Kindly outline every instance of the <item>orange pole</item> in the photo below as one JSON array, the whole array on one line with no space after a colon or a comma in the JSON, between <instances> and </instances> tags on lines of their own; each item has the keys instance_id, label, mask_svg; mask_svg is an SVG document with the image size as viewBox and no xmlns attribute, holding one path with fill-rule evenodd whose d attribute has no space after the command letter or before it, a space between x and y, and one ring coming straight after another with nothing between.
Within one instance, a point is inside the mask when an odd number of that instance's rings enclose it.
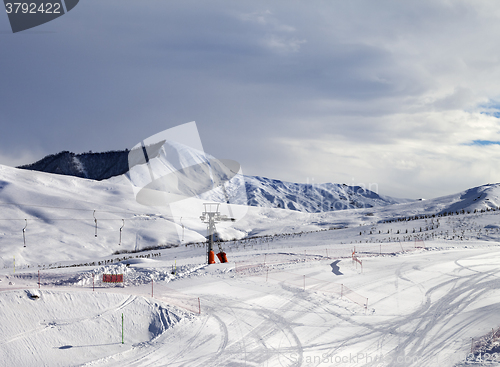
<instances>
[{"instance_id":1,"label":"orange pole","mask_svg":"<svg viewBox=\"0 0 500 367\"><path fill-rule=\"evenodd\" d=\"M209 251L208 258L208 264L215 264L215 256L214 251Z\"/></svg>"}]
</instances>

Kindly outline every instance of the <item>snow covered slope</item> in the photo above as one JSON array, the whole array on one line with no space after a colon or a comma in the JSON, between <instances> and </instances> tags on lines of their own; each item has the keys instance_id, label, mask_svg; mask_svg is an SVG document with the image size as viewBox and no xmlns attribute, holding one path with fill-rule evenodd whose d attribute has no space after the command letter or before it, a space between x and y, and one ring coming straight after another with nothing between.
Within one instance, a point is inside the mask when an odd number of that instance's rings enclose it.
<instances>
[{"instance_id":1,"label":"snow covered slope","mask_svg":"<svg viewBox=\"0 0 500 367\"><path fill-rule=\"evenodd\" d=\"M113 354L122 353L133 349L133 345L150 342L175 325L182 319L183 315L163 307L156 302L135 296L88 292L68 292L29 290L20 290L1 294L0 305L3 319L0 334L0 357L3 366L73 366L82 364L91 359L98 359ZM121 344L121 317L125 310L125 315L127 344ZM7 320L16 320L8 323Z\"/></svg>"},{"instance_id":2,"label":"snow covered slope","mask_svg":"<svg viewBox=\"0 0 500 367\"><path fill-rule=\"evenodd\" d=\"M67 176L49 174L0 166L0 268L4 262L11 263L14 255L18 264L30 264L87 260L110 255L115 251L134 250L163 245L177 246L190 242L205 241L206 227L199 217L204 208L203 203L210 199L220 199L223 194L220 188L203 194L205 198L192 198L173 203L170 207L154 207L141 205L135 199L134 192L129 180L123 176L101 181L96 181ZM360 225L402 218L443 213L492 209L500 206L500 184L479 186L457 194L434 199L378 207L309 213L277 208L251 207L234 204L221 204L221 214L238 217L238 221L218 224L217 229L223 239L243 238L247 236L308 231L332 228L354 228ZM231 203L237 201L242 192L234 191L231 185L226 184ZM161 160L150 163L161 165ZM199 174L193 170L188 173Z\"/></svg>"},{"instance_id":3,"label":"snow covered slope","mask_svg":"<svg viewBox=\"0 0 500 367\"><path fill-rule=\"evenodd\" d=\"M240 200L234 200L238 204L269 208L282 208L304 212L315 213L340 210L379 207L393 204L411 202L409 199L399 199L381 195L360 186L350 186L343 184L324 183L320 184L307 184L293 183L261 177L245 176L237 176L228 185L230 191L232 186L245 185L247 200L247 204ZM222 194L211 198L214 200L223 200Z\"/></svg>"},{"instance_id":4,"label":"snow covered slope","mask_svg":"<svg viewBox=\"0 0 500 367\"><path fill-rule=\"evenodd\" d=\"M76 259L88 259L121 250L132 250L160 244L179 244L176 225L167 212L136 203L131 185L112 184L106 181L96 181L67 176L49 174L0 166L0 261L16 257L17 264L45 262L54 260L69 261ZM203 240L206 229L198 218L184 234L186 241ZM24 248L23 227L26 244ZM122 226L121 239L120 245L120 230Z\"/></svg>"},{"instance_id":5,"label":"snow covered slope","mask_svg":"<svg viewBox=\"0 0 500 367\"><path fill-rule=\"evenodd\" d=\"M417 215L450 214L460 214L494 210L499 210L500 206L500 184L488 184L468 189L458 193L428 200L424 200L392 206L374 211L374 217L385 218L385 217L400 218L408 217Z\"/></svg>"},{"instance_id":6,"label":"snow covered slope","mask_svg":"<svg viewBox=\"0 0 500 367\"><path fill-rule=\"evenodd\" d=\"M500 184L488 184L436 199L361 208L310 213L278 208L221 204L221 213L239 219L216 227L223 239L248 238L221 243L231 263L206 266L204 244L188 243L205 240L206 226L199 218L206 200L236 201L248 192L245 185L226 184L226 193L219 187L209 191L229 173L199 154L172 156L183 147L161 146L149 163L158 175L152 179L147 165L136 166L136 177L124 176L98 181L0 166L0 359L10 366L64 366L74 364L94 366L204 366L225 365L286 366L332 364L354 360L352 366L457 366L468 358L472 337L479 338L500 325L498 310L500 243ZM155 191L172 190L171 194L190 198L173 202L168 206L145 206L136 201L136 194L145 188ZM112 288L99 283L94 294L93 281L103 274L126 274L126 287ZM132 251L160 245L170 247L139 254L114 254L118 250ZM268 182L279 196L298 187ZM349 259L354 248L362 263L362 271ZM121 344L121 314L125 315L125 343ZM309 189L296 197L316 197ZM360 200L379 200L376 196L365 195ZM333 187L331 193L345 191L349 188ZM42 274L41 287L36 283L39 268ZM311 208L318 202L311 199L307 204ZM263 197L270 204L275 199Z\"/></svg>"}]
</instances>

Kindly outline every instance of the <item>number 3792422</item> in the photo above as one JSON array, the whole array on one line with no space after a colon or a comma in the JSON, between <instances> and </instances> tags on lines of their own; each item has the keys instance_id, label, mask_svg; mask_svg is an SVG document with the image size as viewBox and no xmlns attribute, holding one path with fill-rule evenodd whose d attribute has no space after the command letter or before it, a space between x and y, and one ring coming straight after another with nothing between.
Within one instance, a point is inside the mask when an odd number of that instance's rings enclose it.
<instances>
[{"instance_id":1,"label":"number 3792422","mask_svg":"<svg viewBox=\"0 0 500 367\"><path fill-rule=\"evenodd\" d=\"M46 3L41 3L40 5L33 3L6 3L6 11L8 14L13 13L21 13L28 14L26 13L34 14L38 13L55 14L60 14L60 10L61 4L59 3L52 3L48 2Z\"/></svg>"}]
</instances>

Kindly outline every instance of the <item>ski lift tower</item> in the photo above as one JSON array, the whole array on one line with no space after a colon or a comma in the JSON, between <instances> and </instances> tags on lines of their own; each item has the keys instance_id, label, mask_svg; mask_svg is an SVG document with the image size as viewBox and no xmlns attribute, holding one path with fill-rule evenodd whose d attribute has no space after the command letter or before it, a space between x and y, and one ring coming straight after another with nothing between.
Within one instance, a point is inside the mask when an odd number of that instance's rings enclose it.
<instances>
[{"instance_id":1,"label":"ski lift tower","mask_svg":"<svg viewBox=\"0 0 500 367\"><path fill-rule=\"evenodd\" d=\"M230 218L224 215L220 215L219 209L220 203L204 203L204 211L200 217L203 222L208 224L208 236L209 242L207 252L208 260L208 264L215 264L215 254L213 248L215 229L216 231L215 224L216 222L227 221L235 221L235 218Z\"/></svg>"}]
</instances>

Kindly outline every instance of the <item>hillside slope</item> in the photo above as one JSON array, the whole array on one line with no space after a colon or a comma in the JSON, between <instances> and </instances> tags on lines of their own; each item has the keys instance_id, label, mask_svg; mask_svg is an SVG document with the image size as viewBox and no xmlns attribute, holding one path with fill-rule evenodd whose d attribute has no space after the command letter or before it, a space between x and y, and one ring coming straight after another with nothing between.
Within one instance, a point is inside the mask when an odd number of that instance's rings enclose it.
<instances>
[{"instance_id":1,"label":"hillside slope","mask_svg":"<svg viewBox=\"0 0 500 367\"><path fill-rule=\"evenodd\" d=\"M143 149L102 153L91 153L77 154L65 152L49 156L35 163L18 168L98 180L114 177L113 181L141 188L147 185L154 190L168 192L172 194L189 197L196 196L206 200L256 207L288 209L303 212L314 213L349 209L370 208L412 201L408 199L398 199L378 194L363 187L329 183L317 184L304 184L287 182L261 177L243 175L241 171L230 182L226 181L234 175L220 161L208 154L175 142L167 141L146 148L148 152L149 166L140 161ZM157 182L151 185L150 167ZM225 183L225 191L220 187L221 183Z\"/></svg>"},{"instance_id":2,"label":"hillside slope","mask_svg":"<svg viewBox=\"0 0 500 367\"><path fill-rule=\"evenodd\" d=\"M222 214L237 218L236 222L218 223L217 230L223 239L242 238L253 235L298 232L332 228L352 228L390 220L443 213L484 211L496 209L500 206L500 184L490 184L472 188L456 194L428 200L362 208L310 213L274 207L252 207L239 204L239 200L244 200L239 185L233 182L226 184L230 205L225 204L225 196L220 187L203 193L199 196L176 202L170 208L145 206L137 202L130 180L124 175L101 181L23 170L0 165L0 262L12 261L14 255L17 263L35 263L39 261L66 261L107 256L118 250L136 250L151 246L170 244L180 245L190 241L204 241L206 234L206 224L200 220L204 202L218 200L222 202L220 209ZM251 184L253 188L260 184L269 190L270 184L256 179ZM286 197L280 185L275 184L276 197ZM304 206L314 202L315 196L306 191L311 198ZM274 202L273 196L267 195L267 206ZM366 197L356 193L364 200L377 200L377 197ZM231 181L243 180L245 176L237 175ZM27 225L25 235L26 243L24 248L23 229ZM248 200L262 200L256 195ZM305 193L300 196L301 200L308 199ZM349 188L336 186L335 189L347 190ZM335 236L331 231L332 241L336 241ZM159 160L151 164L161 165ZM259 194L264 195L262 188Z\"/></svg>"},{"instance_id":3,"label":"hillside slope","mask_svg":"<svg viewBox=\"0 0 500 367\"><path fill-rule=\"evenodd\" d=\"M409 199L401 199L380 195L375 192L360 186L349 186L345 184L324 183L320 184L306 184L286 182L278 180L255 176L246 176L238 175L227 184L228 193L234 192L238 186L245 186L246 198L234 198L234 204L247 205L268 208L281 208L310 213L317 213L341 210L379 207L414 201ZM214 194L211 199L217 201L224 201L224 196L222 190L214 190Z\"/></svg>"}]
</instances>

